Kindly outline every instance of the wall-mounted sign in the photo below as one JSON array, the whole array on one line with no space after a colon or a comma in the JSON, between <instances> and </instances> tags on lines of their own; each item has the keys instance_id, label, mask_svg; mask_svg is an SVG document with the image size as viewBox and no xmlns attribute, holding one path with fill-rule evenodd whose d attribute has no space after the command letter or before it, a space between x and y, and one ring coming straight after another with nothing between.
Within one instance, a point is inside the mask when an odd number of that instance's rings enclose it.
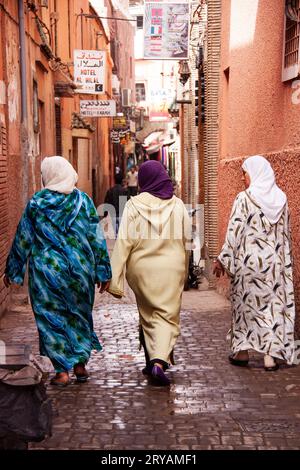
<instances>
[{"instance_id":1,"label":"wall-mounted sign","mask_svg":"<svg viewBox=\"0 0 300 470\"><path fill-rule=\"evenodd\" d=\"M111 142L114 143L120 143L123 145L124 145L128 144L131 140L131 134L130 129L123 130L119 129L111 129L110 134Z\"/></svg>"},{"instance_id":2,"label":"wall-mounted sign","mask_svg":"<svg viewBox=\"0 0 300 470\"><path fill-rule=\"evenodd\" d=\"M170 90L158 88L159 89L151 89L149 95L150 93L149 114L149 121L152 122L165 121L170 121L171 119L170 115L168 111L174 99L174 93Z\"/></svg>"},{"instance_id":3,"label":"wall-mounted sign","mask_svg":"<svg viewBox=\"0 0 300 470\"><path fill-rule=\"evenodd\" d=\"M184 3L154 2L150 3L146 2L145 7L144 47L144 59L188 59L189 41L189 3Z\"/></svg>"},{"instance_id":4,"label":"wall-mounted sign","mask_svg":"<svg viewBox=\"0 0 300 470\"><path fill-rule=\"evenodd\" d=\"M113 120L113 127L116 129L124 129L128 128L128 123L126 117L127 116L115 116Z\"/></svg>"},{"instance_id":5,"label":"wall-mounted sign","mask_svg":"<svg viewBox=\"0 0 300 470\"><path fill-rule=\"evenodd\" d=\"M74 81L77 87L76 92L84 94L100 94L105 92L105 73L106 53L105 51L91 50L74 50Z\"/></svg>"},{"instance_id":6,"label":"wall-mounted sign","mask_svg":"<svg viewBox=\"0 0 300 470\"><path fill-rule=\"evenodd\" d=\"M116 115L116 102L113 100L80 100L80 115L86 117L112 117Z\"/></svg>"}]
</instances>

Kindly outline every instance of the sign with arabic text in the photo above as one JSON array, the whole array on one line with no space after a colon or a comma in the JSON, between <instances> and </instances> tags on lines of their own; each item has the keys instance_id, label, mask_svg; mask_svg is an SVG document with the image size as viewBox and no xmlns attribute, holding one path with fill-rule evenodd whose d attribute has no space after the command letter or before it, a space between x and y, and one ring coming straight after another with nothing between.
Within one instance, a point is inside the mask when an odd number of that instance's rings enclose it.
<instances>
[{"instance_id":1,"label":"sign with arabic text","mask_svg":"<svg viewBox=\"0 0 300 470\"><path fill-rule=\"evenodd\" d=\"M74 50L74 81L77 87L76 92L84 94L100 94L105 92L105 71L106 53L105 51L91 50Z\"/></svg>"},{"instance_id":2,"label":"sign with arabic text","mask_svg":"<svg viewBox=\"0 0 300 470\"><path fill-rule=\"evenodd\" d=\"M80 100L80 115L86 117L112 117L116 115L116 102L113 100Z\"/></svg>"},{"instance_id":3,"label":"sign with arabic text","mask_svg":"<svg viewBox=\"0 0 300 470\"><path fill-rule=\"evenodd\" d=\"M188 59L189 45L189 22L190 16L189 3L150 2L152 3L145 2L145 9L144 45L144 59Z\"/></svg>"},{"instance_id":4,"label":"sign with arabic text","mask_svg":"<svg viewBox=\"0 0 300 470\"><path fill-rule=\"evenodd\" d=\"M130 129L123 129L125 130L117 129L111 129L110 134L111 142L116 144L119 143L123 145L124 145L128 144L131 140L131 134Z\"/></svg>"}]
</instances>

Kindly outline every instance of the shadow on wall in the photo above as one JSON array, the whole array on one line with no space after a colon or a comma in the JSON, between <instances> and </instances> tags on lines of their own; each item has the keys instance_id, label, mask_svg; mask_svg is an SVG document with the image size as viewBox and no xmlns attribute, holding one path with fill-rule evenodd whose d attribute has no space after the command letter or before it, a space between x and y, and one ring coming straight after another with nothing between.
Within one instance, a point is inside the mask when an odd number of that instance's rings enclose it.
<instances>
[{"instance_id":1,"label":"shadow on wall","mask_svg":"<svg viewBox=\"0 0 300 470\"><path fill-rule=\"evenodd\" d=\"M221 73L220 114L220 158L218 174L219 209L218 216L219 247L222 247L233 202L237 194L243 190L241 166L245 158L258 153L268 158L276 173L278 185L287 193L291 215L292 244L294 263L294 280L296 299L296 331L300 338L300 188L300 178L294 178L299 172L300 142L300 125L299 116L300 104L294 105L292 99L292 82L282 83L282 66L284 11L285 0L280 0L275 10L273 0L233 0L229 2L223 0L222 5L223 28L222 33L222 53L221 62L225 68ZM229 282L221 279L217 286L217 290L228 295ZM226 58L228 45L231 49Z\"/></svg>"}]
</instances>

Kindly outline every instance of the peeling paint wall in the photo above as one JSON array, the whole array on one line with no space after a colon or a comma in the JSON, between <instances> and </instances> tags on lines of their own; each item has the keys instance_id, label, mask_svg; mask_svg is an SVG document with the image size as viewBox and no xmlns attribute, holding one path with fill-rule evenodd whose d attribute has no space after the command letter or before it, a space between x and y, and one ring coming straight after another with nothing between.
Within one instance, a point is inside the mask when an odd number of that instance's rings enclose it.
<instances>
[{"instance_id":1,"label":"peeling paint wall","mask_svg":"<svg viewBox=\"0 0 300 470\"><path fill-rule=\"evenodd\" d=\"M34 133L33 118L33 80L35 76L35 63L42 63L47 77L38 84L44 95L45 119L43 131L45 135L45 150L53 154L55 147L55 122L52 104L54 100L54 87L53 74L49 67L46 59L43 55L39 46L41 41L36 30L36 25L32 14L26 10L25 16L26 36L26 58L27 66L26 87L28 110L28 122L21 124L21 98L20 65L19 30L18 19L18 0L0 0L0 110L1 120L5 125L6 130L7 164L6 178L7 192L5 197L0 191L0 206L6 196L5 204L8 215L6 226L8 242L5 251L1 253L1 261L5 260L21 215L24 208L24 202L36 191L40 188L40 163L42 155L42 149L40 148L41 132ZM9 303L1 302L0 311L0 316ZM23 194L24 180L28 186L28 194ZM25 158L29 162L28 171L25 170ZM2 262L0 275L2 276L4 267ZM47 21L49 26L49 10ZM4 285L0 284L0 292ZM33 69L30 64L34 64Z\"/></svg>"}]
</instances>

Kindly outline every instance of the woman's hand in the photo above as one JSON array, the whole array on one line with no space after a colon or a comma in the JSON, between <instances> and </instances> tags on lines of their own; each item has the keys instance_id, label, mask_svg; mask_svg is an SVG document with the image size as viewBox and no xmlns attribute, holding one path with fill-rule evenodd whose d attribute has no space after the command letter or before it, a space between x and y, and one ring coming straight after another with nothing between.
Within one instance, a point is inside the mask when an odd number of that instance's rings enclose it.
<instances>
[{"instance_id":1,"label":"woman's hand","mask_svg":"<svg viewBox=\"0 0 300 470\"><path fill-rule=\"evenodd\" d=\"M6 277L6 273L5 275L4 273L3 280L5 287L9 288L8 287L12 284L11 283L7 276Z\"/></svg>"},{"instance_id":2,"label":"woman's hand","mask_svg":"<svg viewBox=\"0 0 300 470\"><path fill-rule=\"evenodd\" d=\"M4 274L3 281L6 288L9 288L11 284L11 282L7 276L5 275Z\"/></svg>"},{"instance_id":3,"label":"woman's hand","mask_svg":"<svg viewBox=\"0 0 300 470\"><path fill-rule=\"evenodd\" d=\"M219 278L225 274L225 270L221 262L218 259L214 262L215 264L213 271L213 274L218 278Z\"/></svg>"},{"instance_id":4,"label":"woman's hand","mask_svg":"<svg viewBox=\"0 0 300 470\"><path fill-rule=\"evenodd\" d=\"M98 286L100 294L101 293L103 293L108 290L108 289L110 285L110 281L106 281L104 282L97 282L97 286Z\"/></svg>"}]
</instances>

